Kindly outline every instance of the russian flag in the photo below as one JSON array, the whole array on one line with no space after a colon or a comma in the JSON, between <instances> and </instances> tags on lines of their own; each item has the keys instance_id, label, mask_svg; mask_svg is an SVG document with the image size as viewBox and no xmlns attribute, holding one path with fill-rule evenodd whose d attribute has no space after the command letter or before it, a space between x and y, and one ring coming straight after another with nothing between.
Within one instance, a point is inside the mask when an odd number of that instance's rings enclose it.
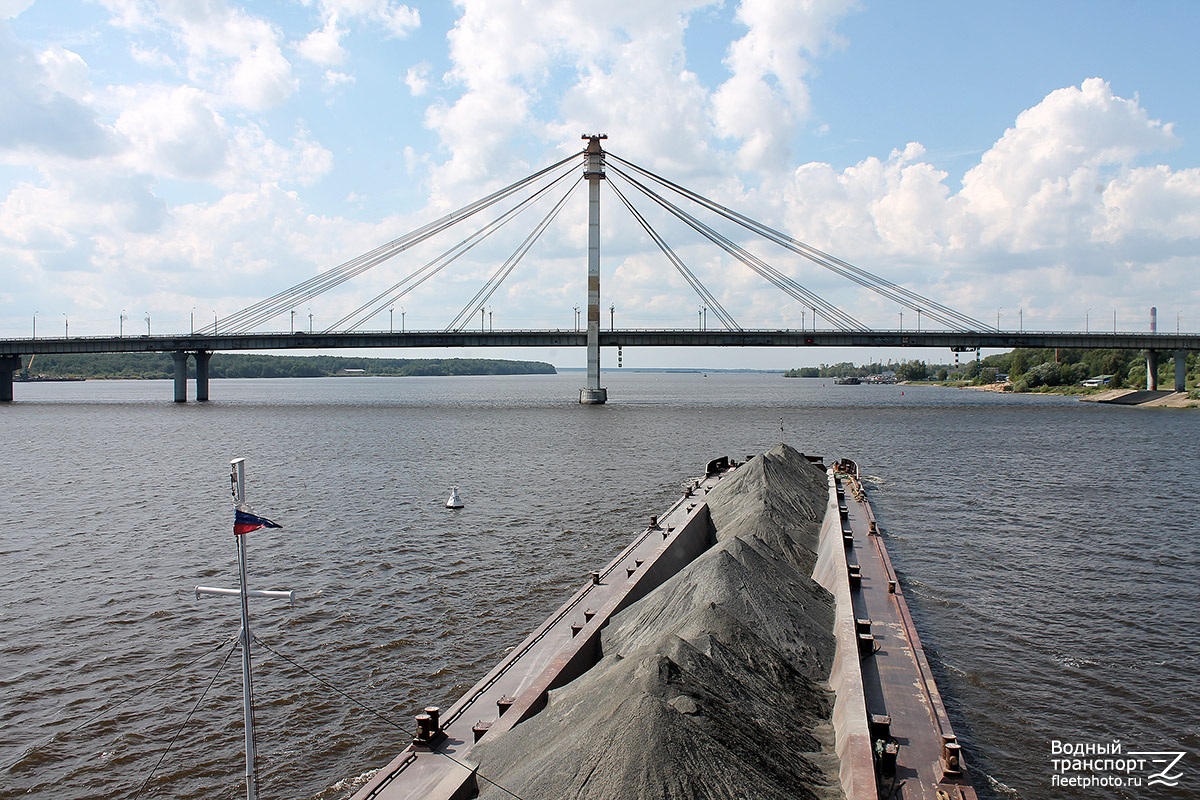
<instances>
[{"instance_id":1,"label":"russian flag","mask_svg":"<svg viewBox=\"0 0 1200 800\"><path fill-rule=\"evenodd\" d=\"M244 507L235 507L235 514L234 531L235 535L242 535L252 531L264 528L283 528L280 524L266 518L254 514Z\"/></svg>"}]
</instances>

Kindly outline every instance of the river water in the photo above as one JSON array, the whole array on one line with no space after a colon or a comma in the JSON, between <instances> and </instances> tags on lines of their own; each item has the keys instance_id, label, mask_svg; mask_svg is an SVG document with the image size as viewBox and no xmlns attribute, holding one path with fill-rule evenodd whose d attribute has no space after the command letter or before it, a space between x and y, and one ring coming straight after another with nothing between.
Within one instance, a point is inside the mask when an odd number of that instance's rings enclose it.
<instances>
[{"instance_id":1,"label":"river water","mask_svg":"<svg viewBox=\"0 0 1200 800\"><path fill-rule=\"evenodd\" d=\"M759 453L782 440L807 453L857 459L952 717L986 798L1182 798L1200 795L1200 645L1195 632L1200 590L1196 499L1200 492L1196 412L1104 407L1063 398L1011 396L934 387L848 386L762 374L609 373L607 406L576 405L582 375L459 378L214 380L211 404L173 404L169 381L17 384L17 402L0 409L0 609L0 798L243 797L240 660L228 642L239 630L236 599L195 596L195 585L237 585L227 476L231 457L248 459L248 498L256 511L285 525L248 536L251 587L296 590L297 601L254 600L255 664L260 797L329 800L348 796L366 772L387 762L411 736L411 715L426 704L448 705L614 554L714 456ZM1108 747L1116 740L1124 753L1182 751L1176 786L1063 788L1055 778L1147 779L1157 767L1118 773L1059 762L1061 746ZM447 512L444 497L459 484L467 508Z\"/></svg>"}]
</instances>

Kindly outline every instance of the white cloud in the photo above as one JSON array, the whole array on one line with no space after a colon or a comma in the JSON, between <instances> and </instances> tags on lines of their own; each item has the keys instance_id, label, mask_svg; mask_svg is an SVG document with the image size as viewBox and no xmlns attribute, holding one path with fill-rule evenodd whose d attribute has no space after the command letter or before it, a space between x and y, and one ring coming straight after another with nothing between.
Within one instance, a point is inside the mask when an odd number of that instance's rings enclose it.
<instances>
[{"instance_id":1,"label":"white cloud","mask_svg":"<svg viewBox=\"0 0 1200 800\"><path fill-rule=\"evenodd\" d=\"M336 16L331 16L322 28L313 31L303 40L296 45L297 51L305 58L321 66L333 66L343 63L347 57L347 51L341 46L341 39L345 32L338 24Z\"/></svg>"},{"instance_id":2,"label":"white cloud","mask_svg":"<svg viewBox=\"0 0 1200 800\"><path fill-rule=\"evenodd\" d=\"M413 96L421 96L425 94L429 87L429 75L431 67L427 62L423 62L408 69L404 79L405 83L408 87Z\"/></svg>"},{"instance_id":3,"label":"white cloud","mask_svg":"<svg viewBox=\"0 0 1200 800\"><path fill-rule=\"evenodd\" d=\"M738 9L737 20L747 26L748 32L731 46L725 63L733 75L715 92L712 101L714 119L718 134L741 141L739 160L744 168L765 169L782 167L785 162L789 143L799 124L810 115L810 101L806 80L811 69L811 60L829 47L840 43L833 30L834 23L857 5L853 0L804 3L780 3L769 0L743 0Z\"/></svg>"},{"instance_id":4,"label":"white cloud","mask_svg":"<svg viewBox=\"0 0 1200 800\"><path fill-rule=\"evenodd\" d=\"M126 158L130 166L140 172L178 178L207 179L217 176L226 169L229 147L225 122L211 106L210 99L203 92L191 87L140 87L131 92L123 104L125 108L116 121L116 127L128 140L131 146Z\"/></svg>"},{"instance_id":5,"label":"white cloud","mask_svg":"<svg viewBox=\"0 0 1200 800\"><path fill-rule=\"evenodd\" d=\"M1083 305L1126 304L1136 309L1154 303L1157 286L1190 286L1189 272L1200 257L1200 170L1137 166L1138 161L1176 144L1171 126L1150 118L1136 101L1114 96L1106 83L1095 79L1056 91L1021 115L964 177L961 191L951 191L947 174L924 161L924 149L915 143L883 160L871 157L839 172L821 162L801 165L783 185L768 181L760 202L765 209L778 203L787 209L785 228L810 243L966 312L987 316L981 308L1022 304L1039 297L1044 311L1066 296Z\"/></svg>"},{"instance_id":6,"label":"white cloud","mask_svg":"<svg viewBox=\"0 0 1200 800\"><path fill-rule=\"evenodd\" d=\"M420 26L420 14L416 8L389 0L321 0L320 5L322 16L327 19L338 17L348 20L357 19L381 24L391 37L403 38Z\"/></svg>"},{"instance_id":7,"label":"white cloud","mask_svg":"<svg viewBox=\"0 0 1200 800\"><path fill-rule=\"evenodd\" d=\"M337 70L327 70L325 73L325 79L324 83L327 88L334 88L354 84L357 80L352 74L348 74Z\"/></svg>"},{"instance_id":8,"label":"white cloud","mask_svg":"<svg viewBox=\"0 0 1200 800\"><path fill-rule=\"evenodd\" d=\"M1141 155L1170 148L1177 143L1171 125L1150 119L1136 101L1114 96L1108 84L1095 77L1078 86L1054 91L1039 104L1021 113L1016 122L963 178L964 212L980 226L980 241L1023 250L1057 246L1077 228L1082 235L1099 222L1103 194L1111 175L1111 169L1123 167Z\"/></svg>"},{"instance_id":9,"label":"white cloud","mask_svg":"<svg viewBox=\"0 0 1200 800\"><path fill-rule=\"evenodd\" d=\"M0 19L12 19L17 17L34 4L34 0L0 0Z\"/></svg>"},{"instance_id":10,"label":"white cloud","mask_svg":"<svg viewBox=\"0 0 1200 800\"><path fill-rule=\"evenodd\" d=\"M83 102L87 101L92 91L86 63L79 54L54 45L41 53L38 58L39 63L45 72L47 86L53 90L73 99Z\"/></svg>"},{"instance_id":11,"label":"white cloud","mask_svg":"<svg viewBox=\"0 0 1200 800\"><path fill-rule=\"evenodd\" d=\"M230 7L221 0L203 3L171 0L152 6L142 4L135 0L102 0L114 14L113 23L134 33L160 29L173 37L182 48L189 80L227 103L251 110L263 110L277 106L295 92L298 86L281 46L282 33L265 19ZM144 53L146 49L135 43L134 54Z\"/></svg>"},{"instance_id":12,"label":"white cloud","mask_svg":"<svg viewBox=\"0 0 1200 800\"><path fill-rule=\"evenodd\" d=\"M87 101L88 83L85 66L77 55L61 48L53 48L36 55L16 41L7 26L0 26L0 75L4 75L5 90L0 93L0 155L5 160L26 160L20 153L34 153L75 158L86 158L112 152L116 145L111 131Z\"/></svg>"}]
</instances>

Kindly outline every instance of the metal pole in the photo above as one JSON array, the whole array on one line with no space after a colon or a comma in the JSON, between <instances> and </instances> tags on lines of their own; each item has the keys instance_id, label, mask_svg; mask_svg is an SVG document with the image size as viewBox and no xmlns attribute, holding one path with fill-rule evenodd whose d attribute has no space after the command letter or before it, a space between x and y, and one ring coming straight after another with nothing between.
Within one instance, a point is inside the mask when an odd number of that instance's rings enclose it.
<instances>
[{"instance_id":1,"label":"metal pole","mask_svg":"<svg viewBox=\"0 0 1200 800\"><path fill-rule=\"evenodd\" d=\"M245 535L235 536L238 554L241 585L240 601L241 605L241 636L245 741L246 763L246 800L256 800L256 752L254 730L251 658L251 634L249 624L248 601L249 588L247 582ZM240 464L236 467L240 472L244 465Z\"/></svg>"},{"instance_id":2,"label":"metal pole","mask_svg":"<svg viewBox=\"0 0 1200 800\"><path fill-rule=\"evenodd\" d=\"M244 722L245 739L247 800L256 800L256 754L253 723L251 661L250 634L248 607L249 589L247 579L245 535L235 535L239 563L240 583L241 623L240 643L242 650ZM238 507L245 503L245 460L241 458L231 461L231 492L234 505Z\"/></svg>"}]
</instances>

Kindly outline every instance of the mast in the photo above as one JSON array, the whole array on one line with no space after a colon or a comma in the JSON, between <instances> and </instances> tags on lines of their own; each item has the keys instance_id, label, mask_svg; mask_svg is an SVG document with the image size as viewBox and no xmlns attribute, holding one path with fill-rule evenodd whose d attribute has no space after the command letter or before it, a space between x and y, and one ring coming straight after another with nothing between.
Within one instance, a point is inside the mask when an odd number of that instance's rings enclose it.
<instances>
[{"instance_id":1,"label":"mast","mask_svg":"<svg viewBox=\"0 0 1200 800\"><path fill-rule=\"evenodd\" d=\"M235 526L235 539L238 557L240 581L238 589L231 589L197 586L195 590L198 599L201 594L226 596L237 595L240 599L241 627L238 640L242 651L243 699L245 754L246 800L257 800L256 753L253 707L251 637L248 597L286 598L294 603L294 591L282 591L252 590L248 587L246 533L238 533ZM245 499L245 458L238 458L230 462L231 493L235 510L247 509ZM261 519L274 527L280 526Z\"/></svg>"}]
</instances>

